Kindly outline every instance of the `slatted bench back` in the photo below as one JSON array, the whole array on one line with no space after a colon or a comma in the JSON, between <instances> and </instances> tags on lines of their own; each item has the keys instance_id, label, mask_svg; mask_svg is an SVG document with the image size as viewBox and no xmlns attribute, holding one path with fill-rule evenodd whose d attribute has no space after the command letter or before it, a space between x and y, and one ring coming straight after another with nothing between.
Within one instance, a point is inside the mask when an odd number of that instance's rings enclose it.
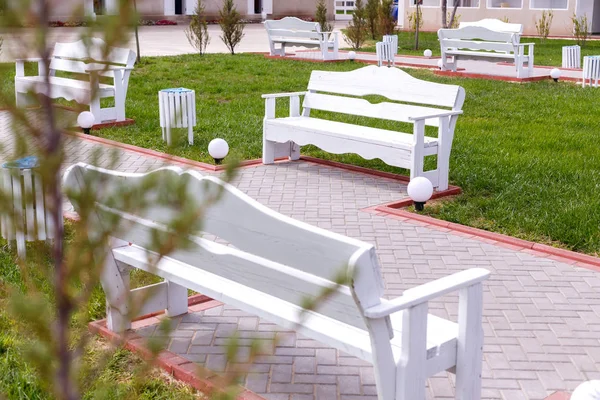
<instances>
[{"instance_id":1,"label":"slatted bench back","mask_svg":"<svg viewBox=\"0 0 600 400\"><path fill-rule=\"evenodd\" d=\"M470 22L459 22L459 28L470 27L468 26L483 27L494 31L503 32L507 32L514 33L520 35L523 33L523 24L509 23L505 22L498 19L487 18L478 21Z\"/></svg>"},{"instance_id":2,"label":"slatted bench back","mask_svg":"<svg viewBox=\"0 0 600 400\"><path fill-rule=\"evenodd\" d=\"M76 192L87 186L98 195L96 206L99 224L107 218L121 217L120 229L112 234L117 238L150 250L152 231L165 231L166 225L181 208L177 201L171 205L151 208L142 213L130 213L117 209L111 200L126 188L136 187L150 176L162 182L185 181L188 194L200 204L206 199L220 192L221 196L216 204L208 208L203 221L202 232L217 236L231 245L226 245L203 239L200 235L191 237L190 248L170 254L170 258L195 267L302 307L304 299L317 296L326 288L332 286L332 280L342 272L353 275L354 294L364 307L379 304L383 289L378 263L372 245L308 225L277 213L255 201L232 186L215 177L201 176L195 172L183 172L176 168L161 169L148 174L124 174L92 167L85 164L77 164L68 169L64 179L65 187ZM316 312L350 325L365 329L365 323L349 286L343 286L329 299ZM165 195L159 191L148 191L144 196L152 204L156 204L159 197Z\"/></svg>"},{"instance_id":3,"label":"slatted bench back","mask_svg":"<svg viewBox=\"0 0 600 400\"><path fill-rule=\"evenodd\" d=\"M459 86L425 81L413 77L400 69L373 66L370 66L347 72L313 71L308 86L308 92L305 97L303 105L304 109L312 109L403 122L410 122L409 117L417 116L424 106L434 106L457 110L461 110L464 100L464 89ZM405 104L386 102L374 104L365 99L346 96L366 96L368 95L379 95L393 101L414 104ZM438 119L426 119L426 124L433 126L438 126Z\"/></svg>"},{"instance_id":4,"label":"slatted bench back","mask_svg":"<svg viewBox=\"0 0 600 400\"><path fill-rule=\"evenodd\" d=\"M518 43L518 39L514 33L508 32L500 32L481 27L473 26L456 29L439 29L438 34L442 47L447 48L494 51L501 52L514 52L514 45Z\"/></svg>"},{"instance_id":5,"label":"slatted bench back","mask_svg":"<svg viewBox=\"0 0 600 400\"><path fill-rule=\"evenodd\" d=\"M132 67L135 62L136 54L132 50L124 48L107 47L103 40L96 38L92 38L89 47L81 40L75 42L65 43L56 43L54 49L49 68L51 72L60 71L81 74L85 74L89 63L98 64L105 64ZM99 74L105 76L112 77L115 75L110 71L106 71Z\"/></svg>"},{"instance_id":6,"label":"slatted bench back","mask_svg":"<svg viewBox=\"0 0 600 400\"><path fill-rule=\"evenodd\" d=\"M270 37L290 37L299 38L320 39L322 35L320 33L320 27L318 23L305 21L295 17L286 17L280 20L268 20L264 22L265 27Z\"/></svg>"}]
</instances>

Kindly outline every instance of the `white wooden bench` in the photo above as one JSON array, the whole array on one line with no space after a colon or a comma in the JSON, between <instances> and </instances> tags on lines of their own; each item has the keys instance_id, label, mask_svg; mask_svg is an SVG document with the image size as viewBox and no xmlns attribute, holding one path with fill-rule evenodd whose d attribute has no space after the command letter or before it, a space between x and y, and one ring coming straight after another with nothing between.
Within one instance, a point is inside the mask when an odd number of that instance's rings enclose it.
<instances>
[{"instance_id":1,"label":"white wooden bench","mask_svg":"<svg viewBox=\"0 0 600 400\"><path fill-rule=\"evenodd\" d=\"M450 69L456 72L458 59L470 59L485 58L492 61L514 61L518 79L528 77L533 74L534 58L534 43L520 43L520 34L512 32L495 31L481 26L466 26L458 29L441 29L437 32L441 47L442 61L442 70ZM450 57L454 58L452 62L448 61ZM527 70L523 65L527 63Z\"/></svg>"},{"instance_id":2,"label":"white wooden bench","mask_svg":"<svg viewBox=\"0 0 600 400\"><path fill-rule=\"evenodd\" d=\"M46 77L46 69L41 59L20 59L16 61L15 91L17 106L24 107L31 103L33 95L43 93L52 98L63 98L83 104L90 105L90 110L94 115L97 123L104 121L125 121L125 104L130 74L136 59L136 53L131 50L123 48L107 48L105 43L101 39L92 38L91 45L87 48L82 41L67 43L56 43L50 60L50 64L48 69L49 77ZM24 63L29 61L38 62L38 76L25 76ZM114 98L114 106L101 108L101 101L105 98ZM113 78L112 84L102 83L102 78ZM50 88L46 90L46 79L50 80Z\"/></svg>"},{"instance_id":3,"label":"white wooden bench","mask_svg":"<svg viewBox=\"0 0 600 400\"><path fill-rule=\"evenodd\" d=\"M418 176L427 177L438 190L448 189L449 162L456 121L461 111L465 96L464 89L458 86L435 83L416 79L400 69L368 66L349 72L312 71L307 92L272 94L262 95L266 100L266 113L263 124L263 164L272 164L277 157L288 157L292 160L299 159L301 145L311 144L334 154L355 153L366 159L378 158L390 165L409 169L411 178ZM317 110L408 123L412 124L413 134L317 118L311 115L311 110ZM289 117L275 118L275 100L282 97L290 97L290 108ZM396 102L384 102L372 105L368 100L345 96L360 96L379 95ZM437 169L424 172L424 157L437 154ZM425 136L425 126L438 127L438 138ZM300 96L304 96L303 109L300 111ZM402 104L397 102L408 102L413 104Z\"/></svg>"},{"instance_id":4,"label":"white wooden bench","mask_svg":"<svg viewBox=\"0 0 600 400\"><path fill-rule=\"evenodd\" d=\"M136 187L146 175L113 172L78 163L66 171L63 182L77 211L78 192L98 194L95 218L90 221L91 234L102 227L102 222L118 215L120 227L107 253L101 280L107 299L108 329L121 331L130 327L131 314L128 304L130 268L136 268L150 272L166 279L162 283L132 290L130 295L139 296L154 291L139 315L165 309L169 317L187 313L187 288L198 292L367 361L374 365L379 400L425 400L425 382L428 377L447 369L456 373L456 399L480 400L483 334L482 327L482 283L489 275L489 271L478 268L470 269L406 290L403 295L392 300L385 300L380 268L373 245L324 230L290 218L273 211L215 177L168 167L152 172L171 182L187 178L187 194L200 203L220 192L220 201L206 209L202 233L216 236L231 245L220 244L197 236L190 237L190 246L185 250L177 251L155 264L147 259L155 256L155 249L147 247L154 231L165 232L165 225L181 208L179 196L173 205L161 203L143 214L110 208L106 199L117 193L120 186ZM428 314L428 301L458 291L458 323ZM339 286L327 300L301 318L303 301L322 294L341 273L350 278L351 284ZM157 198L159 194L150 192L147 198Z\"/></svg>"},{"instance_id":5,"label":"white wooden bench","mask_svg":"<svg viewBox=\"0 0 600 400\"><path fill-rule=\"evenodd\" d=\"M285 56L285 49L286 45L294 45L306 47L318 47L321 51L324 60L337 59L339 46L338 37L338 32L321 32L319 23L304 21L295 17L286 17L280 20L268 20L264 22L269 41L271 56ZM276 49L276 44L280 45L280 49ZM332 48L332 52L328 51Z\"/></svg>"}]
</instances>

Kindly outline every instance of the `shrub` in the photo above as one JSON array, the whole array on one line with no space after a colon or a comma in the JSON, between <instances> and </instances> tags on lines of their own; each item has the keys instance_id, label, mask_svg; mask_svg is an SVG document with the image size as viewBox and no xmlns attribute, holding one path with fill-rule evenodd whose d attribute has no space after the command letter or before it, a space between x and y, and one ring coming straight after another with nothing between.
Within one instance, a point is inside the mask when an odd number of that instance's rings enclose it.
<instances>
[{"instance_id":1,"label":"shrub","mask_svg":"<svg viewBox=\"0 0 600 400\"><path fill-rule=\"evenodd\" d=\"M382 0L379 7L378 16L378 21L380 34L385 35L389 35L393 34L396 28L396 22L393 17L391 11L393 3L393 0Z\"/></svg>"},{"instance_id":2,"label":"shrub","mask_svg":"<svg viewBox=\"0 0 600 400\"><path fill-rule=\"evenodd\" d=\"M366 6L366 16L368 27L369 32L373 40L376 40L379 29L378 24L378 16L380 5L380 0L368 0Z\"/></svg>"},{"instance_id":3,"label":"shrub","mask_svg":"<svg viewBox=\"0 0 600 400\"><path fill-rule=\"evenodd\" d=\"M190 44L198 51L200 55L204 54L207 47L210 41L210 37L208 31L208 25L204 13L205 7L202 0L197 0L196 9L195 7L194 13L191 18L190 24L185 31L186 36Z\"/></svg>"},{"instance_id":4,"label":"shrub","mask_svg":"<svg viewBox=\"0 0 600 400\"><path fill-rule=\"evenodd\" d=\"M417 11L418 13L419 28L420 30L423 26L422 10L419 7L418 11L416 10L411 13L408 13L408 25L409 31L415 32L417 27L416 25L417 17Z\"/></svg>"},{"instance_id":5,"label":"shrub","mask_svg":"<svg viewBox=\"0 0 600 400\"><path fill-rule=\"evenodd\" d=\"M156 21L155 25L163 26L164 25L177 25L177 22L175 21L163 19L161 20Z\"/></svg>"},{"instance_id":6,"label":"shrub","mask_svg":"<svg viewBox=\"0 0 600 400\"><path fill-rule=\"evenodd\" d=\"M589 22L586 14L585 14L578 18L576 15L573 15L571 19L573 24L573 33L576 39L577 44L584 48L587 41L589 33Z\"/></svg>"},{"instance_id":7,"label":"shrub","mask_svg":"<svg viewBox=\"0 0 600 400\"><path fill-rule=\"evenodd\" d=\"M222 9L219 12L220 17L219 24L223 33L221 37L222 40L230 51L232 55L235 54L235 48L240 42L244 35L243 30L244 30L244 26L241 20L241 16L237 10L233 0L224 0Z\"/></svg>"},{"instance_id":8,"label":"shrub","mask_svg":"<svg viewBox=\"0 0 600 400\"><path fill-rule=\"evenodd\" d=\"M448 28L452 29L456 29L459 27L461 15L459 14L455 14L453 20L452 17L452 12L448 12L447 14Z\"/></svg>"},{"instance_id":9,"label":"shrub","mask_svg":"<svg viewBox=\"0 0 600 400\"><path fill-rule=\"evenodd\" d=\"M351 22L348 25L344 33L345 40L349 43L354 50L359 50L366 38L367 30L366 10L362 0L355 0L355 8Z\"/></svg>"},{"instance_id":10,"label":"shrub","mask_svg":"<svg viewBox=\"0 0 600 400\"><path fill-rule=\"evenodd\" d=\"M509 23L510 22L508 17L507 16L503 16L505 17L501 18L501 22L502 21L506 23Z\"/></svg>"},{"instance_id":11,"label":"shrub","mask_svg":"<svg viewBox=\"0 0 600 400\"><path fill-rule=\"evenodd\" d=\"M319 23L321 32L332 32L334 28L333 25L328 22L327 15L327 6L325 0L318 0L317 2L315 15L314 20Z\"/></svg>"},{"instance_id":12,"label":"shrub","mask_svg":"<svg viewBox=\"0 0 600 400\"><path fill-rule=\"evenodd\" d=\"M553 13L550 9L547 13L544 9L539 20L535 22L536 29L538 34L541 38L541 41L545 41L549 34L553 18Z\"/></svg>"}]
</instances>

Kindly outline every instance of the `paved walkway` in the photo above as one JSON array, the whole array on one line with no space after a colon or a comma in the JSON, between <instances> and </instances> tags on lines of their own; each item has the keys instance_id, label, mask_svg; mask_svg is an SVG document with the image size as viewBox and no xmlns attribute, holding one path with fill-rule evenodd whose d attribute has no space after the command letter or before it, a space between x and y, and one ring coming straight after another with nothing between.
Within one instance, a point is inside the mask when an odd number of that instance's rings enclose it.
<instances>
[{"instance_id":1,"label":"paved walkway","mask_svg":"<svg viewBox=\"0 0 600 400\"><path fill-rule=\"evenodd\" d=\"M600 282L596 272L455 234L365 212L363 208L405 197L405 187L398 182L306 162L297 162L241 169L233 184L266 205L284 214L376 245L386 286L386 297L400 296L405 289L475 266L492 270L492 277L485 285L484 302L484 333L483 396L487 399L542 399L556 391L571 391L585 379L600 379ZM175 319L178 325L170 342L170 350L216 370L224 369L224 340L234 329L239 329L243 337L271 338L277 335L281 341L273 356L263 358L244 384L250 389L272 400L345 399L374 399L374 383L371 367L356 359L228 307L220 307ZM69 139L66 152L69 162L93 160L95 151L105 152L100 162L106 164L106 148L81 139ZM131 152L119 150L118 170L136 172L154 168L163 162ZM429 380L428 396L432 399L453 398L453 376L444 373ZM430 304L431 312L442 317L456 318L457 298L450 296ZM12 141L5 113L0 113L0 141L9 147ZM139 332L148 336L154 333L154 327L146 327ZM0 155L2 161L8 157L5 153Z\"/></svg>"}]
</instances>

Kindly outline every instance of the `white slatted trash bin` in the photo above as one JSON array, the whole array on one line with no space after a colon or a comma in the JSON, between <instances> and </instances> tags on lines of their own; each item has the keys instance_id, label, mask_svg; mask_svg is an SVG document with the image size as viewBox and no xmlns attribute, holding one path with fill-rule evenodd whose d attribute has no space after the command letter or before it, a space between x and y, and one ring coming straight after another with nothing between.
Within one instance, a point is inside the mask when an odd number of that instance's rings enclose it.
<instances>
[{"instance_id":1,"label":"white slatted trash bin","mask_svg":"<svg viewBox=\"0 0 600 400\"><path fill-rule=\"evenodd\" d=\"M395 57L393 52L392 43L390 42L377 42L376 45L376 52L379 68L385 64L389 67L391 66L395 66Z\"/></svg>"},{"instance_id":2,"label":"white slatted trash bin","mask_svg":"<svg viewBox=\"0 0 600 400\"><path fill-rule=\"evenodd\" d=\"M195 91L190 89L182 88L172 88L159 91L159 101L160 123L162 130L162 139L167 141L168 145L172 145L171 128L188 128L188 141L191 146L193 143L193 128L196 124L196 116Z\"/></svg>"},{"instance_id":3,"label":"white slatted trash bin","mask_svg":"<svg viewBox=\"0 0 600 400\"><path fill-rule=\"evenodd\" d=\"M25 259L26 255L25 241L49 240L53 238L53 225L49 214L46 210L44 199L44 195L41 176L35 171L38 164L37 157L31 156L11 162L2 164L2 191L12 199L12 212L2 213L0 221L1 235L9 242L16 241L18 254L21 259Z\"/></svg>"},{"instance_id":4,"label":"white slatted trash bin","mask_svg":"<svg viewBox=\"0 0 600 400\"><path fill-rule=\"evenodd\" d=\"M391 43L392 53L395 57L398 53L398 36L396 35L383 35L382 41L386 43Z\"/></svg>"},{"instance_id":5,"label":"white slatted trash bin","mask_svg":"<svg viewBox=\"0 0 600 400\"><path fill-rule=\"evenodd\" d=\"M581 50L580 46L576 45L572 46L562 46L562 68L570 68L577 69L581 68Z\"/></svg>"},{"instance_id":6,"label":"white slatted trash bin","mask_svg":"<svg viewBox=\"0 0 600 400\"><path fill-rule=\"evenodd\" d=\"M600 56L585 56L584 59L583 71L582 82L582 87L585 87L588 82L590 87L597 87L600 79Z\"/></svg>"}]
</instances>

